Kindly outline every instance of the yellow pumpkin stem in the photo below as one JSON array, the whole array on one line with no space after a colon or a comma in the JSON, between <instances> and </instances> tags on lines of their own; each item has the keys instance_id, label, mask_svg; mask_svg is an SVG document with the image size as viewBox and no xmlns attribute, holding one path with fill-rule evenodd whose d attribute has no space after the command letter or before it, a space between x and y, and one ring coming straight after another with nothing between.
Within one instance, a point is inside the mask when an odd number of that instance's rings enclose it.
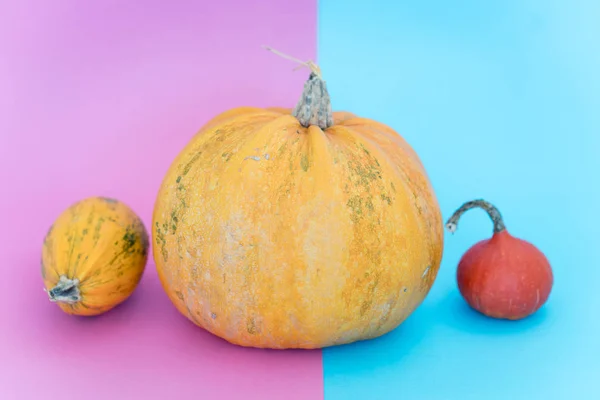
<instances>
[{"instance_id":1,"label":"yellow pumpkin stem","mask_svg":"<svg viewBox=\"0 0 600 400\"><path fill-rule=\"evenodd\" d=\"M301 97L293 111L292 115L297 118L301 125L305 127L315 125L324 130L333 125L333 114L330 97L326 87L326 84L322 77L320 68L312 61L303 61L276 50L268 46L262 46L267 50L283 58L296 62L300 64L299 68L307 67L311 70L311 74L305 84Z\"/></svg>"}]
</instances>

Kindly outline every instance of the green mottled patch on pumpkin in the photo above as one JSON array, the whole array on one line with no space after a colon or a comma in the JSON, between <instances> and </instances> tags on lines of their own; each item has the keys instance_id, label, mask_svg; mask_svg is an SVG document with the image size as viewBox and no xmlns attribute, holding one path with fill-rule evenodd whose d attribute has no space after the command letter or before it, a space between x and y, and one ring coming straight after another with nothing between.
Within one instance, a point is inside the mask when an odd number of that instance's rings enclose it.
<instances>
[{"instance_id":1,"label":"green mottled patch on pumpkin","mask_svg":"<svg viewBox=\"0 0 600 400\"><path fill-rule=\"evenodd\" d=\"M150 238L149 240L148 234L142 222L138 221L135 226L135 228L138 233L140 240L142 249L144 254L147 252L150 243L149 242Z\"/></svg>"},{"instance_id":2,"label":"green mottled patch on pumpkin","mask_svg":"<svg viewBox=\"0 0 600 400\"><path fill-rule=\"evenodd\" d=\"M175 210L174 209L171 213L171 224L172 232L176 234L178 221L177 211Z\"/></svg>"},{"instance_id":3,"label":"green mottled patch on pumpkin","mask_svg":"<svg viewBox=\"0 0 600 400\"><path fill-rule=\"evenodd\" d=\"M97 221L97 222L94 228L94 232L93 236L94 244L95 246L97 244L100 238L100 233L103 223L104 225L105 219L104 217L100 217Z\"/></svg>"},{"instance_id":4,"label":"green mottled patch on pumpkin","mask_svg":"<svg viewBox=\"0 0 600 400\"><path fill-rule=\"evenodd\" d=\"M392 201L390 197L383 193L380 195L382 200L383 201L387 202L388 205L391 205Z\"/></svg>"},{"instance_id":5,"label":"green mottled patch on pumpkin","mask_svg":"<svg viewBox=\"0 0 600 400\"><path fill-rule=\"evenodd\" d=\"M231 152L225 152L223 153L222 154L222 158L226 159L225 160L225 162L228 162L231 158L233 155L233 153Z\"/></svg>"},{"instance_id":6,"label":"green mottled patch on pumpkin","mask_svg":"<svg viewBox=\"0 0 600 400\"><path fill-rule=\"evenodd\" d=\"M128 251L135 245L137 238L136 234L132 231L128 229L131 229L128 227L127 231L124 235L122 239L123 241L123 248L122 246L123 251L127 252Z\"/></svg>"},{"instance_id":7,"label":"green mottled patch on pumpkin","mask_svg":"<svg viewBox=\"0 0 600 400\"><path fill-rule=\"evenodd\" d=\"M80 263L82 257L82 253L78 253L75 260L73 267L72 277L73 276L77 275L76 274L77 269Z\"/></svg>"},{"instance_id":8,"label":"green mottled patch on pumpkin","mask_svg":"<svg viewBox=\"0 0 600 400\"><path fill-rule=\"evenodd\" d=\"M301 167L305 173L306 172L307 172L309 167L309 163L308 156L305 154L304 153L301 157L301 162L300 160Z\"/></svg>"},{"instance_id":9,"label":"green mottled patch on pumpkin","mask_svg":"<svg viewBox=\"0 0 600 400\"><path fill-rule=\"evenodd\" d=\"M247 332L252 335L254 335L258 333L254 318L250 318L247 322Z\"/></svg>"},{"instance_id":10,"label":"green mottled patch on pumpkin","mask_svg":"<svg viewBox=\"0 0 600 400\"><path fill-rule=\"evenodd\" d=\"M187 175L193 166L195 162L197 162L200 157L202 153L203 152L198 152L194 154L194 155L190 160L185 166L182 173L183 176Z\"/></svg>"},{"instance_id":11,"label":"green mottled patch on pumpkin","mask_svg":"<svg viewBox=\"0 0 600 400\"><path fill-rule=\"evenodd\" d=\"M352 211L351 217L352 221L356 223L360 218L362 214L363 210L363 201L361 197L357 195L355 195L348 199L347 205Z\"/></svg>"},{"instance_id":12,"label":"green mottled patch on pumpkin","mask_svg":"<svg viewBox=\"0 0 600 400\"><path fill-rule=\"evenodd\" d=\"M287 143L284 143L280 148L279 146L278 152L278 156L280 156L286 151L287 147Z\"/></svg>"},{"instance_id":13,"label":"green mottled patch on pumpkin","mask_svg":"<svg viewBox=\"0 0 600 400\"><path fill-rule=\"evenodd\" d=\"M368 294L367 297L361 305L360 312L361 317L371 308L375 296L375 292L378 285L379 284L380 274L377 270L372 274L373 276L371 280L371 274L367 275L365 278L369 280L367 287Z\"/></svg>"},{"instance_id":14,"label":"green mottled patch on pumpkin","mask_svg":"<svg viewBox=\"0 0 600 400\"><path fill-rule=\"evenodd\" d=\"M91 225L94 219L95 215L95 208L96 207L92 206L92 209L88 216L87 221L86 221L88 225Z\"/></svg>"},{"instance_id":15,"label":"green mottled patch on pumpkin","mask_svg":"<svg viewBox=\"0 0 600 400\"><path fill-rule=\"evenodd\" d=\"M360 143L360 146L364 152L365 153L368 155L370 155L370 153L365 147L363 143Z\"/></svg>"},{"instance_id":16,"label":"green mottled patch on pumpkin","mask_svg":"<svg viewBox=\"0 0 600 400\"><path fill-rule=\"evenodd\" d=\"M161 229L158 222L156 222L156 244L160 247L162 256L165 263L168 259L168 253L166 249L166 241L164 233Z\"/></svg>"},{"instance_id":17,"label":"green mottled patch on pumpkin","mask_svg":"<svg viewBox=\"0 0 600 400\"><path fill-rule=\"evenodd\" d=\"M362 164L357 161L349 160L348 163L348 168L351 172L351 175L357 179L356 183L368 188L373 181L377 179L381 179L381 171L377 168L371 165L366 166Z\"/></svg>"},{"instance_id":18,"label":"green mottled patch on pumpkin","mask_svg":"<svg viewBox=\"0 0 600 400\"><path fill-rule=\"evenodd\" d=\"M100 199L107 203L112 204L117 204L118 202L119 201L113 198L105 197L100 197Z\"/></svg>"}]
</instances>

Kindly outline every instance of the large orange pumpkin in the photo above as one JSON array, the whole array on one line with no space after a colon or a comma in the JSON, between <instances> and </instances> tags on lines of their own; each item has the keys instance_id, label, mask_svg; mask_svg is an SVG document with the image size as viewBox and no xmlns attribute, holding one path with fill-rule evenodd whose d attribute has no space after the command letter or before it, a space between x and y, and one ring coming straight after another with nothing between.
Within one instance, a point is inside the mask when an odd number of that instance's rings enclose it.
<instances>
[{"instance_id":1,"label":"large orange pumpkin","mask_svg":"<svg viewBox=\"0 0 600 400\"><path fill-rule=\"evenodd\" d=\"M243 107L225 112L206 124L177 157L165 177L158 195L153 216L153 252L160 280L170 299L181 313L199 326L232 343L244 346L268 348L319 348L377 337L394 329L418 307L432 286L441 261L443 244L443 225L438 204L425 170L412 148L391 128L381 123L345 112L332 112L326 86L317 68L313 68L296 109Z\"/></svg>"}]
</instances>

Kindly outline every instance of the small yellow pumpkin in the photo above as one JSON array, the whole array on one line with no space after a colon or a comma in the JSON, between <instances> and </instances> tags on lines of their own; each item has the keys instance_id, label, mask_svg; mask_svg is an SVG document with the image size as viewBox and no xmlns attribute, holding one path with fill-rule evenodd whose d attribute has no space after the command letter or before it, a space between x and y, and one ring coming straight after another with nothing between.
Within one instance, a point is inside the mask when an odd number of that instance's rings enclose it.
<instances>
[{"instance_id":1,"label":"small yellow pumpkin","mask_svg":"<svg viewBox=\"0 0 600 400\"><path fill-rule=\"evenodd\" d=\"M73 204L58 217L46 235L43 245L41 270L45 288L51 301L56 303L65 313L86 316L99 315L113 308L124 301L133 293L143 274L147 260L149 243L147 231L139 217L125 204L116 200L102 197L91 197Z\"/></svg>"},{"instance_id":2,"label":"small yellow pumpkin","mask_svg":"<svg viewBox=\"0 0 600 400\"><path fill-rule=\"evenodd\" d=\"M309 64L312 70L296 109L243 107L225 112L206 124L177 157L165 176L156 201L153 218L153 255L162 285L177 309L197 325L234 344L265 348L319 348L377 337L394 329L418 307L432 286L441 262L443 243L443 222L436 198L423 166L413 149L391 128L381 123L345 112L332 112L328 93L317 66Z\"/></svg>"}]
</instances>

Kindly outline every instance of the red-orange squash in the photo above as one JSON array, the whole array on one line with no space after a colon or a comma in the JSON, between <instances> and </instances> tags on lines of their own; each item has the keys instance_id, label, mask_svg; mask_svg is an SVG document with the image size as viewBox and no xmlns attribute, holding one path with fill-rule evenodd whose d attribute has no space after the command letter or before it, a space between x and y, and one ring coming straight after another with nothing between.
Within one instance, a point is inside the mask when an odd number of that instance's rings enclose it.
<instances>
[{"instance_id":1,"label":"red-orange squash","mask_svg":"<svg viewBox=\"0 0 600 400\"><path fill-rule=\"evenodd\" d=\"M443 224L438 204L425 170L412 148L391 128L381 123L345 112L332 113L325 83L315 65L295 110L276 108L263 109L248 107L227 111L206 124L177 157L168 171L158 194L153 217L153 254L162 286L178 310L197 325L232 343L244 346L268 348L319 348L377 337L394 329L418 307L432 286L441 261L443 244Z\"/></svg>"}]
</instances>

